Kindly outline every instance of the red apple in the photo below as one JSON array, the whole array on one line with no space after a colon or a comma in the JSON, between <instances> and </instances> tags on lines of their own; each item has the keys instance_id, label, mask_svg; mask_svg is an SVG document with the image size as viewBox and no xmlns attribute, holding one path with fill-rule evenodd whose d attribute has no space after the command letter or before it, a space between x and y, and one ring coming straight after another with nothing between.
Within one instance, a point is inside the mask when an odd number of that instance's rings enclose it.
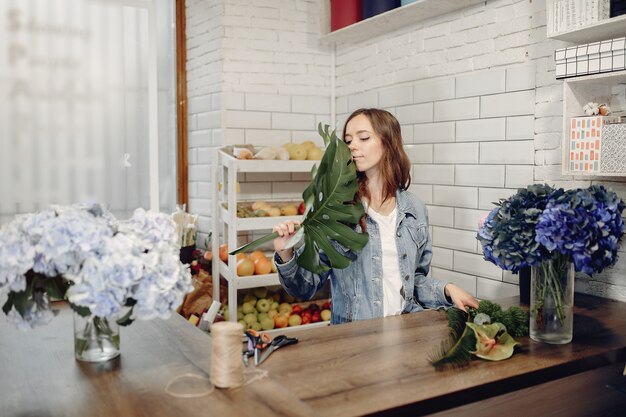
<instances>
[{"instance_id":1,"label":"red apple","mask_svg":"<svg viewBox=\"0 0 626 417\"><path fill-rule=\"evenodd\" d=\"M298 214L302 215L303 214L304 214L306 207L303 200L303 202L301 202L298 208Z\"/></svg>"},{"instance_id":2,"label":"red apple","mask_svg":"<svg viewBox=\"0 0 626 417\"><path fill-rule=\"evenodd\" d=\"M307 315L303 315L302 317L301 315L301 324L309 324L311 321L311 317Z\"/></svg>"},{"instance_id":3,"label":"red apple","mask_svg":"<svg viewBox=\"0 0 626 417\"><path fill-rule=\"evenodd\" d=\"M292 314L300 314L303 310L301 306L299 305L293 305L293 307L291 313Z\"/></svg>"}]
</instances>

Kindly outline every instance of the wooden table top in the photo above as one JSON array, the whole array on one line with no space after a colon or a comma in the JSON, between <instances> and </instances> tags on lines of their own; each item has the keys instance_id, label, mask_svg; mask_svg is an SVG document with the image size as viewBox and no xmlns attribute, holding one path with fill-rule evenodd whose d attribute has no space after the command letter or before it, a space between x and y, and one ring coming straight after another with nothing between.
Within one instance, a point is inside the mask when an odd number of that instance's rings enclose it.
<instances>
[{"instance_id":1,"label":"wooden table top","mask_svg":"<svg viewBox=\"0 0 626 417\"><path fill-rule=\"evenodd\" d=\"M278 350L260 368L268 371L268 376L240 388L226 390L216 389L209 395L197 398L176 398L165 392L167 384L180 375L193 374L208 377L210 372L210 336L187 324L181 316L174 315L167 321L136 322L121 332L122 356L101 365L74 361L71 311L65 308L49 325L22 333L0 319L0 417L47 416L227 416L350 416L384 412L388 414L410 412L416 415L439 411L572 375L602 366L626 361L626 304L576 293L573 343L563 345L548 345L519 337L524 347L510 359L500 362L475 360L462 369L437 371L428 362L428 356L447 335L447 323L444 312L432 311L307 330L297 333L300 343ZM198 380L190 387L198 393L206 389L207 382ZM514 299L500 300L503 305L514 304Z\"/></svg>"}]
</instances>

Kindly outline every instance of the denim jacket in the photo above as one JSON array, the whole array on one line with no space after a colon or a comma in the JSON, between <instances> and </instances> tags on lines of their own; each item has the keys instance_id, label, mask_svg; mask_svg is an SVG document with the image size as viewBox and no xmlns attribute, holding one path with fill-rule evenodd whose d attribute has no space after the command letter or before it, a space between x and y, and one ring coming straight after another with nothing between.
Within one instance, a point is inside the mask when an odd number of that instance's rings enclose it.
<instances>
[{"instance_id":1,"label":"denim jacket","mask_svg":"<svg viewBox=\"0 0 626 417\"><path fill-rule=\"evenodd\" d=\"M369 235L369 241L360 253L351 252L335 241L331 241L337 250L352 260L351 264L345 269L332 268L322 275L314 274L298 266L297 257L303 252L303 246L297 249L293 258L283 264L276 253L275 258L281 284L288 294L308 300L323 286L327 279L331 279L332 303L331 323L335 324L383 316L382 251L378 225L372 218L366 215L366 228ZM418 312L426 308L451 307L444 294L445 284L437 279L427 277L432 256L432 245L428 228L428 220L426 208L418 198L407 191L398 190L396 194L397 213L396 228L396 240L400 271L403 282L402 295L404 300L402 313ZM320 252L320 259L327 264L328 258ZM359 233L362 229L357 225L356 229Z\"/></svg>"}]
</instances>

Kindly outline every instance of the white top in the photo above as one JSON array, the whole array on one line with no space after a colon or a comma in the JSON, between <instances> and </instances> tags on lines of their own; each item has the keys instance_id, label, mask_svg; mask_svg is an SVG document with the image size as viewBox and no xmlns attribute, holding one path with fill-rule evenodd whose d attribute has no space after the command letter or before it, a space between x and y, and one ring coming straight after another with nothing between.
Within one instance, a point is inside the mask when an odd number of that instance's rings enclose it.
<instances>
[{"instance_id":1,"label":"white top","mask_svg":"<svg viewBox=\"0 0 626 417\"><path fill-rule=\"evenodd\" d=\"M400 315L403 307L403 299L401 293L402 285L402 281L400 273L398 255L395 234L397 214L396 208L388 215L382 215L378 213L370 207L368 207L368 214L375 220L379 227L382 253L382 260L383 298L384 316Z\"/></svg>"}]
</instances>

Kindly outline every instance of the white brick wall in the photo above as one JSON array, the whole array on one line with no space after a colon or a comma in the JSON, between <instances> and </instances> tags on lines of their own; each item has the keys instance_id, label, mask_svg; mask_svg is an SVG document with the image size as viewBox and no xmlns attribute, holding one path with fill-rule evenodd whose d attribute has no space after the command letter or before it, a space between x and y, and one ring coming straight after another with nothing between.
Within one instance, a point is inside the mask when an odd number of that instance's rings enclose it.
<instances>
[{"instance_id":1,"label":"white brick wall","mask_svg":"<svg viewBox=\"0 0 626 417\"><path fill-rule=\"evenodd\" d=\"M382 107L394 113L400 121L407 152L413 164L411 190L429 205L434 246L432 276L455 283L484 299L517 293L515 277L482 260L475 234L477 221L498 199L510 196L516 188L536 181L565 187L586 186L591 182L561 175L560 160L562 83L554 78L554 49L568 44L545 39L545 2L521 0L493 0L359 42L336 45L335 88L336 124L340 129L349 113L359 107ZM305 125L330 119L331 51L318 42L321 15L318 1L256 2L242 7L242 0L188 0L190 104L190 161L194 164L193 203L201 209L208 183L200 178L211 157L206 148L228 143L279 144L317 138L314 127ZM626 301L626 288L619 279L595 280L577 278L577 290ZM276 177L255 177L255 185L274 196L287 197L298 194L298 184ZM610 184L625 198L626 186L619 178ZM291 180L306 183L307 178L292 175ZM616 93L625 104L623 87ZM626 261L621 260L615 271L620 271ZM618 277L610 270L603 275Z\"/></svg>"},{"instance_id":2,"label":"white brick wall","mask_svg":"<svg viewBox=\"0 0 626 417\"><path fill-rule=\"evenodd\" d=\"M369 97L369 105L378 105L392 111L401 122L406 143L419 144L419 149L411 145L406 148L413 163L413 184L410 189L428 203L433 228L434 254L432 276L456 282L484 299L516 293L516 279L503 280L501 270L481 259L478 243L474 239L478 219L493 207L493 202L511 195L517 187L543 181L563 187L585 186L589 183L560 175L561 109L562 85L554 79L553 51L565 43L545 39L545 2L497 0L452 13L357 44L337 46L337 94L338 112L345 115L352 110L352 96ZM626 301L626 288L580 279L577 289ZM449 214L452 207L454 218L450 226Z\"/></svg>"},{"instance_id":3,"label":"white brick wall","mask_svg":"<svg viewBox=\"0 0 626 417\"><path fill-rule=\"evenodd\" d=\"M210 182L213 149L225 145L241 143L265 146L312 140L322 144L317 132L317 122L330 123L330 54L327 48L318 45L317 40L320 36L322 8L317 0L297 0L286 2L243 2L239 0L187 0L189 125L189 167L190 211L201 214L200 231L203 236L210 231L211 202L213 186ZM270 174L241 177L241 199L298 198L309 180L308 175L284 174L277 176Z\"/></svg>"}]
</instances>

